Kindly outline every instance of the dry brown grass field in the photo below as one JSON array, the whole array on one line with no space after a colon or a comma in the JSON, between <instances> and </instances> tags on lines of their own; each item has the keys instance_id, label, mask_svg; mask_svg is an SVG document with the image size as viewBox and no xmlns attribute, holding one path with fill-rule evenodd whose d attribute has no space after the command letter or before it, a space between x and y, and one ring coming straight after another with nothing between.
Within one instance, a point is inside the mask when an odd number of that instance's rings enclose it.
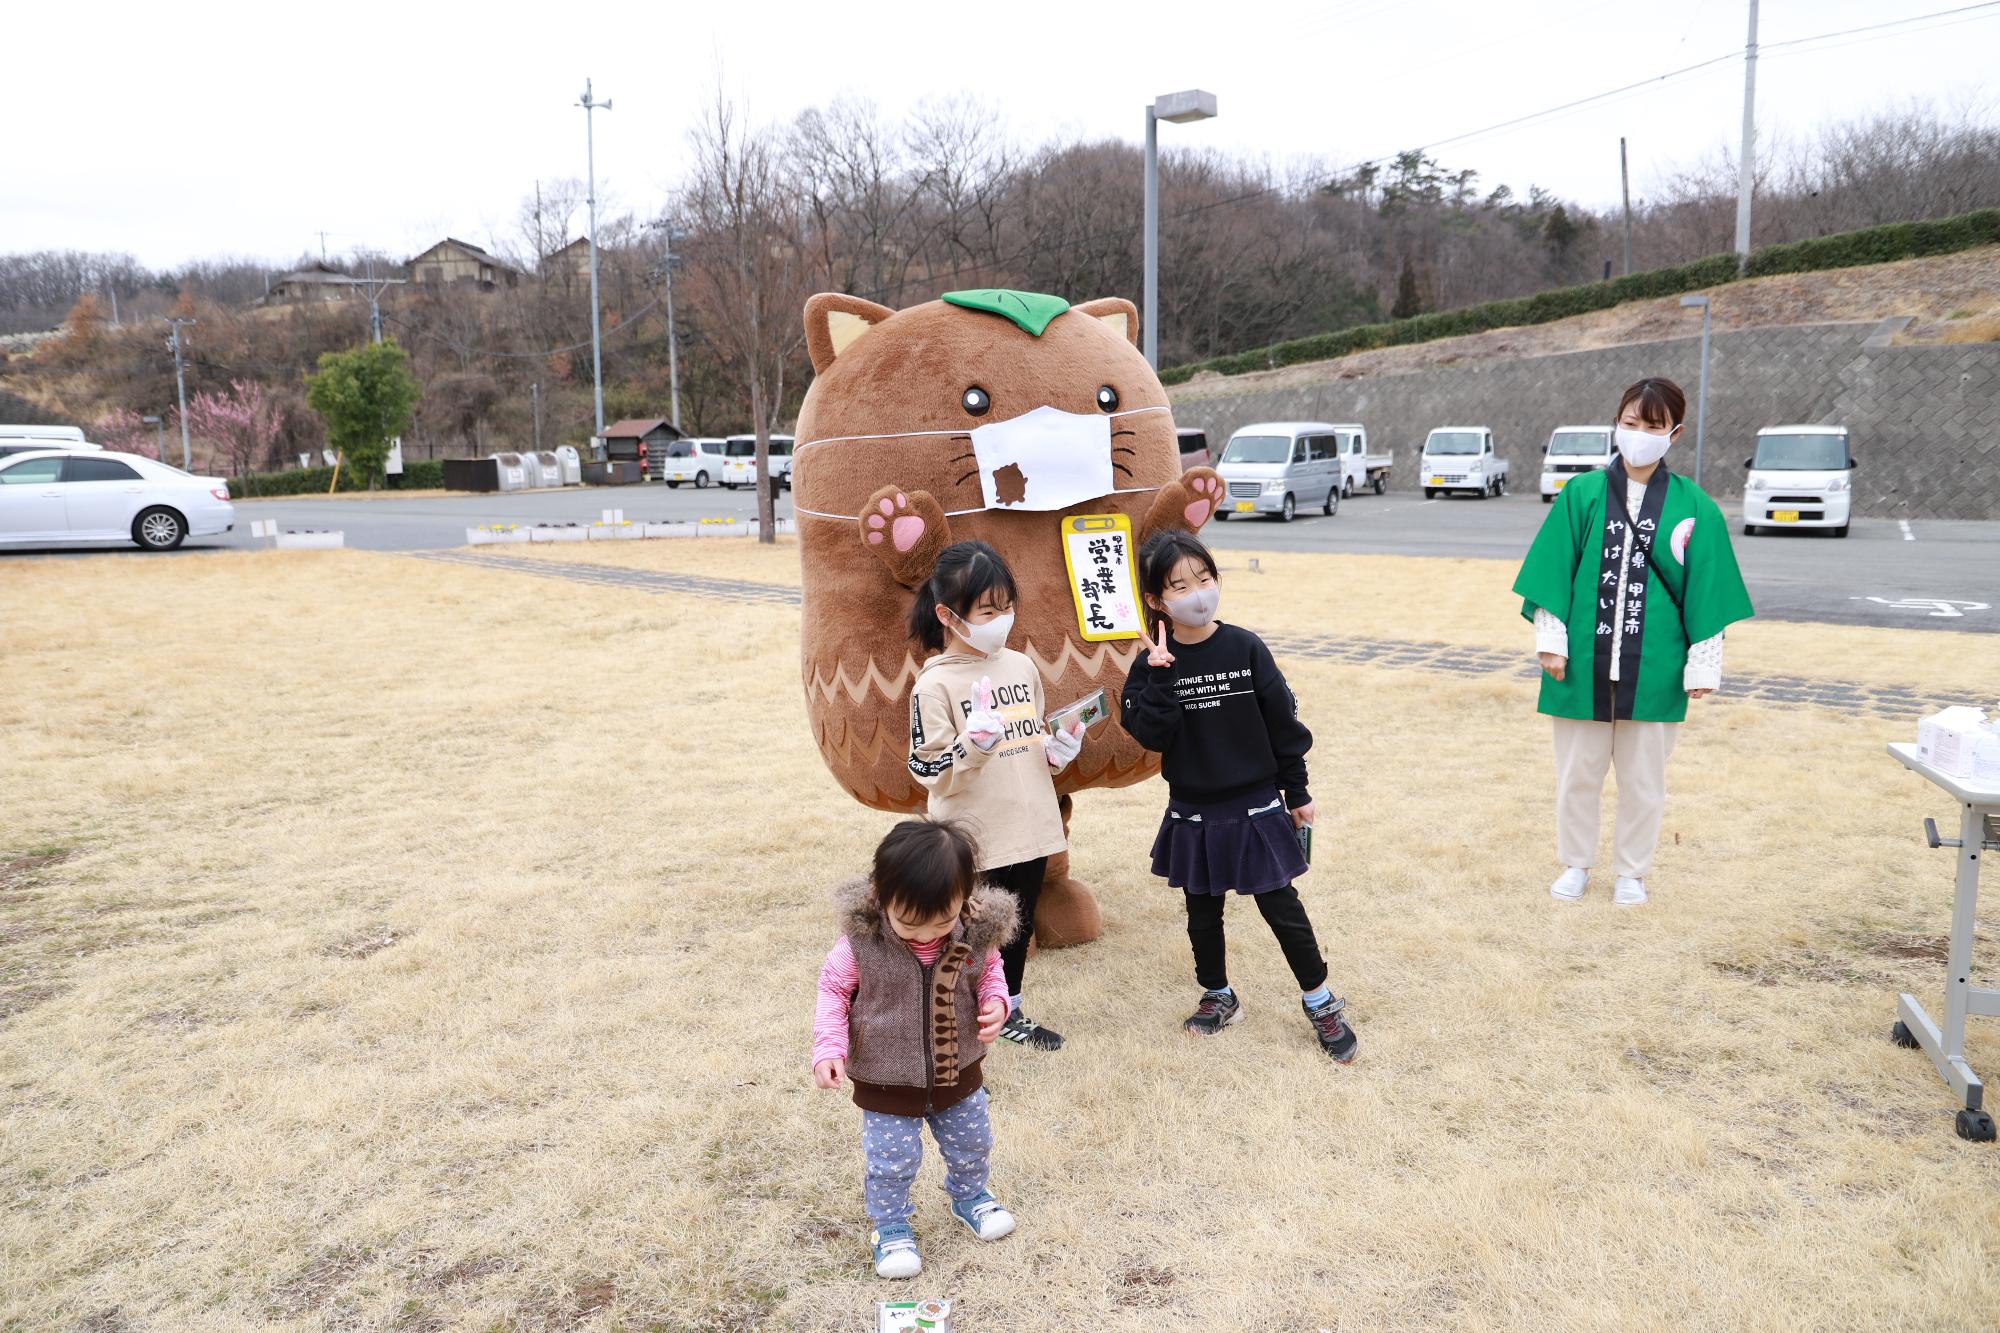
<instances>
[{"instance_id":1,"label":"dry brown grass field","mask_svg":"<svg viewBox=\"0 0 2000 1333\"><path fill-rule=\"evenodd\" d=\"M1602 881L1580 908L1553 905L1549 735L1525 680L1403 672L1308 659L1285 663L1316 737L1313 785L1327 815L1303 889L1364 1045L1357 1065L1335 1068L1312 1045L1278 950L1245 904L1230 911L1244 1024L1200 1045L1177 1031L1196 994L1177 897L1144 872L1161 786L1085 794L1073 829L1076 867L1104 901L1104 938L1030 962L1034 1012L1072 1037L1063 1053L993 1052L994 1188L1021 1220L1012 1238L981 1246L947 1218L934 1153L916 1190L925 1275L883 1284L868 1270L855 1108L810 1084L806 1040L833 879L857 871L890 818L854 807L826 777L802 721L794 608L635 592L355 551L9 561L0 572L0 792L0 1328L860 1330L880 1297L949 1293L963 1329L1991 1329L2000 1310L2000 1154L1953 1137L1951 1098L1923 1058L1886 1041L1898 989L1941 990L1949 865L1917 832L1949 806L1881 753L1910 723L1719 698L1696 707L1681 743L1651 905L1617 913ZM1223 614L1269 629L1528 647L1500 564L1382 559L1228 554ZM1982 637L1752 623L1732 633L1728 665L1991 695L2000 642ZM527 553L771 581L795 580L796 548L719 540ZM1973 1022L1974 1067L2000 1066L2000 1024Z\"/></svg>"}]
</instances>

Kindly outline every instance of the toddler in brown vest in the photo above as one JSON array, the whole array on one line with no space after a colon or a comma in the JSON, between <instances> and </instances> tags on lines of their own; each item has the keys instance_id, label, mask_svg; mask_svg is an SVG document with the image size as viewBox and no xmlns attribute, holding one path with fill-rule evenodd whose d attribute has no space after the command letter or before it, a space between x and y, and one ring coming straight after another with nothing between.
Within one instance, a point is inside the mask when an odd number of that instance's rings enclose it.
<instances>
[{"instance_id":1,"label":"toddler in brown vest","mask_svg":"<svg viewBox=\"0 0 2000 1333\"><path fill-rule=\"evenodd\" d=\"M910 1193L922 1156L921 1129L927 1122L946 1164L945 1187L953 1215L983 1241L997 1240L1013 1231L1014 1221L987 1188L992 1141L980 1061L1009 1015L1008 989L997 946L1015 933L1019 913L1012 895L979 881L975 844L962 825L915 818L893 828L875 851L873 875L844 882L834 892L842 933L825 960L818 986L812 1054L816 1086L832 1090L847 1081L863 1114L864 1194L878 1276L910 1277L922 1270L913 1228Z\"/></svg>"}]
</instances>

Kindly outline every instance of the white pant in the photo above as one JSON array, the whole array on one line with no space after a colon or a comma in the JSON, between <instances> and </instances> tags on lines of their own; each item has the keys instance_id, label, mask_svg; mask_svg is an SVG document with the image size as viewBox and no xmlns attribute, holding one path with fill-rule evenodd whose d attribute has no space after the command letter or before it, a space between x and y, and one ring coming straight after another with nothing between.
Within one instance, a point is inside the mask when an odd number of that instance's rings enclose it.
<instances>
[{"instance_id":1,"label":"white pant","mask_svg":"<svg viewBox=\"0 0 2000 1333\"><path fill-rule=\"evenodd\" d=\"M1618 800L1613 847L1614 874L1642 879L1649 873L1662 822L1666 794L1665 769L1677 741L1678 723L1620 721L1613 723L1553 718L1557 789L1556 815L1558 856L1565 866L1590 869L1596 862L1603 785L1608 769L1616 763Z\"/></svg>"}]
</instances>

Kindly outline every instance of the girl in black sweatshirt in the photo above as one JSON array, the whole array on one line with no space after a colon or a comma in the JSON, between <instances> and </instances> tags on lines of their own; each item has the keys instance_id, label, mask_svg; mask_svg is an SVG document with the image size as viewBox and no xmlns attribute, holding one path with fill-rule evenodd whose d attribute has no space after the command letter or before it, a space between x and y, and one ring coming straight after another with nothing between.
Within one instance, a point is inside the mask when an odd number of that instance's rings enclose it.
<instances>
[{"instance_id":1,"label":"girl in black sweatshirt","mask_svg":"<svg viewBox=\"0 0 2000 1333\"><path fill-rule=\"evenodd\" d=\"M1328 991L1327 967L1293 880L1308 868L1298 832L1314 819L1305 759L1313 738L1297 714L1297 703L1269 650L1254 633L1215 620L1219 594L1217 565L1207 548L1191 533L1171 529L1150 539L1140 553L1140 581L1146 604L1159 615L1156 641L1134 661L1122 694L1122 726L1146 748L1160 752L1170 800L1152 851L1152 870L1185 893L1196 977L1204 992L1185 1030L1210 1036L1241 1019L1242 1007L1226 976L1223 906L1230 891L1251 895L1276 936L1302 992L1302 1005L1324 1052L1344 1065L1358 1055L1358 1040L1343 1016L1345 1001Z\"/></svg>"}]
</instances>

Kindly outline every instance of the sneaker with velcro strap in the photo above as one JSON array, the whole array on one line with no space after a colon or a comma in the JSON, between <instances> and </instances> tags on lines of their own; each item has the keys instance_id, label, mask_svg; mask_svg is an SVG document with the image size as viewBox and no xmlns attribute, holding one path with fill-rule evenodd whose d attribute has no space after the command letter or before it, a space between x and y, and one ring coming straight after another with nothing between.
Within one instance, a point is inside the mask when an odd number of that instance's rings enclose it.
<instances>
[{"instance_id":1,"label":"sneaker with velcro strap","mask_svg":"<svg viewBox=\"0 0 2000 1333\"><path fill-rule=\"evenodd\" d=\"M1358 1055L1358 1038L1344 1018L1345 1000L1335 995L1320 1005L1302 1005L1307 1018L1313 1027L1322 1051L1336 1062L1344 1065L1352 1063Z\"/></svg>"},{"instance_id":2,"label":"sneaker with velcro strap","mask_svg":"<svg viewBox=\"0 0 2000 1333\"><path fill-rule=\"evenodd\" d=\"M979 1240L988 1242L1002 1239L1015 1229L1015 1219L994 1197L990 1191L983 1190L970 1199L951 1202L951 1214L969 1228Z\"/></svg>"},{"instance_id":3,"label":"sneaker with velcro strap","mask_svg":"<svg viewBox=\"0 0 2000 1333\"><path fill-rule=\"evenodd\" d=\"M1211 1036L1242 1019L1242 1005L1233 992L1206 990L1203 994L1194 1012L1183 1023L1184 1030L1195 1035Z\"/></svg>"},{"instance_id":4,"label":"sneaker with velcro strap","mask_svg":"<svg viewBox=\"0 0 2000 1333\"><path fill-rule=\"evenodd\" d=\"M921 1272L922 1264L913 1228L907 1224L892 1224L876 1228L871 1234L874 1258L874 1268L878 1277L890 1279L912 1278Z\"/></svg>"}]
</instances>

